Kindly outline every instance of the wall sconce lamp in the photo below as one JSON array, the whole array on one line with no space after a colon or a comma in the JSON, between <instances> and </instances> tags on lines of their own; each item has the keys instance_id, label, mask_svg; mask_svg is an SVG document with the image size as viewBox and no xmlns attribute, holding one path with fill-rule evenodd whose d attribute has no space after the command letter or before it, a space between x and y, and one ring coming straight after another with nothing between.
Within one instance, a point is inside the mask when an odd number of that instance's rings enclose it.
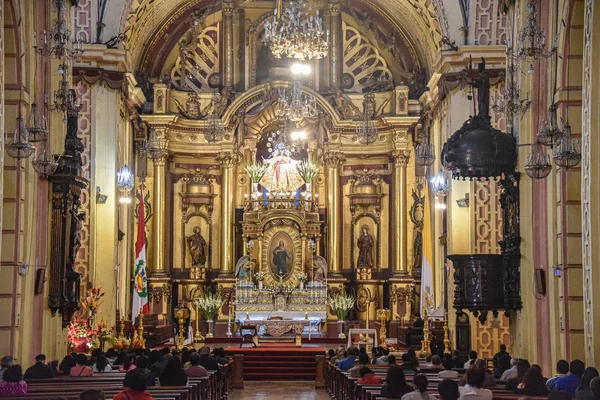
<instances>
[{"instance_id":1,"label":"wall sconce lamp","mask_svg":"<svg viewBox=\"0 0 600 400\"><path fill-rule=\"evenodd\" d=\"M457 199L456 201L457 205L461 208L468 208L470 203L470 195L469 193L465 193L465 197L460 199Z\"/></svg>"}]
</instances>

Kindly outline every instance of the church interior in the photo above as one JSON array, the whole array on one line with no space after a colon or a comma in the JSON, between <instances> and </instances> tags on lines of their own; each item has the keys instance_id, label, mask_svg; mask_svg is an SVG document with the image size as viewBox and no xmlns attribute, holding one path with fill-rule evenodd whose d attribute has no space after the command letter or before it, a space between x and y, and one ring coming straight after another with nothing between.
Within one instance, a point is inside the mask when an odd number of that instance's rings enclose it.
<instances>
[{"instance_id":1,"label":"church interior","mask_svg":"<svg viewBox=\"0 0 600 400\"><path fill-rule=\"evenodd\" d=\"M594 298L593 287L600 282L600 235L600 135L600 77L593 68L600 65L600 3L581 0L2 0L0 40L0 229L0 356L4 382L0 378L0 397L15 396L27 387L27 398L100 399L79 394L86 389L104 390L106 398L129 399L123 380L131 362L140 370L168 362L145 388L155 399L283 398L285 392L274 382L272 390L249 381L297 381L298 399L368 399L401 398L359 380L371 373L391 386L392 367L403 366L411 392L418 372L429 379L429 392L438 396L438 360L448 361L471 388L469 371L479 362L492 378L494 399L517 399L518 393L545 398L549 393L525 391L528 376L554 377L562 360L571 363L563 375L583 377L581 389L600 399L596 355L600 363L600 294ZM95 370L76 384L63 369L68 357ZM187 384L167 386L162 374L187 371ZM517 386L506 390L502 372L514 369ZM192 375L197 353L208 376ZM17 363L23 371L39 366L37 374L18 378ZM53 369L48 381L41 380L42 363ZM361 355L366 353L371 360L362 372ZM95 371L108 359L108 374ZM216 360L219 367L212 371L204 364ZM443 400L457 400L441 390Z\"/></svg>"}]
</instances>

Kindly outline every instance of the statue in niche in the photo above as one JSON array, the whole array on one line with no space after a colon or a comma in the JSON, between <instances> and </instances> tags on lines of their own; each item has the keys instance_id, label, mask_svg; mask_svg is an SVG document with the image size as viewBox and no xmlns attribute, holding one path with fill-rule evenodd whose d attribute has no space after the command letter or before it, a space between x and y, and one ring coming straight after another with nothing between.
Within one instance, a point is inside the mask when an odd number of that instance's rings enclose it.
<instances>
[{"instance_id":1,"label":"statue in niche","mask_svg":"<svg viewBox=\"0 0 600 400\"><path fill-rule=\"evenodd\" d=\"M202 236L200 227L197 226L193 228L193 234L186 238L187 244L192 257L192 268L205 268L207 250L206 245L206 241Z\"/></svg>"},{"instance_id":2,"label":"statue in niche","mask_svg":"<svg viewBox=\"0 0 600 400\"><path fill-rule=\"evenodd\" d=\"M252 279L254 271L256 260L251 258L249 255L244 255L246 256L241 257L236 264L236 268L235 270L236 276L240 283L245 282L252 282Z\"/></svg>"},{"instance_id":3,"label":"statue in niche","mask_svg":"<svg viewBox=\"0 0 600 400\"><path fill-rule=\"evenodd\" d=\"M373 236L369 233L369 229L367 225L363 225L361 228L362 234L357 241L357 245L359 249L359 253L357 265L357 268L361 269L366 268L373 268L373 256L374 240Z\"/></svg>"},{"instance_id":4,"label":"statue in niche","mask_svg":"<svg viewBox=\"0 0 600 400\"><path fill-rule=\"evenodd\" d=\"M308 277L311 282L325 282L326 278L327 261L322 257L316 255L308 259Z\"/></svg>"}]
</instances>

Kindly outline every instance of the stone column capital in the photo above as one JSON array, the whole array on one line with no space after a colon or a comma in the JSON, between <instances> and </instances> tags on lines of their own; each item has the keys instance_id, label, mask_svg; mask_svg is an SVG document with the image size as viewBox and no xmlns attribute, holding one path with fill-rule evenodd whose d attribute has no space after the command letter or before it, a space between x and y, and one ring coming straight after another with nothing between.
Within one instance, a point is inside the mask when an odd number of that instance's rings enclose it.
<instances>
[{"instance_id":1,"label":"stone column capital","mask_svg":"<svg viewBox=\"0 0 600 400\"><path fill-rule=\"evenodd\" d=\"M227 1L224 1L222 5L222 10L225 17L232 17L234 9L235 9L235 3Z\"/></svg>"},{"instance_id":2,"label":"stone column capital","mask_svg":"<svg viewBox=\"0 0 600 400\"><path fill-rule=\"evenodd\" d=\"M219 153L216 158L220 165L225 168L230 168L236 164L237 164L238 160L238 155L231 151L225 151L220 153Z\"/></svg>"},{"instance_id":3,"label":"stone column capital","mask_svg":"<svg viewBox=\"0 0 600 400\"><path fill-rule=\"evenodd\" d=\"M390 158L397 166L402 167L406 167L408 164L410 160L410 150L396 150L391 153Z\"/></svg>"},{"instance_id":4,"label":"stone column capital","mask_svg":"<svg viewBox=\"0 0 600 400\"><path fill-rule=\"evenodd\" d=\"M341 166L346 160L345 156L342 152L338 151L330 151L326 153L325 154L323 158L326 165L331 168L337 168Z\"/></svg>"},{"instance_id":5,"label":"stone column capital","mask_svg":"<svg viewBox=\"0 0 600 400\"><path fill-rule=\"evenodd\" d=\"M339 2L335 1L337 2L333 2L328 5L328 9L332 17L336 17L339 15L340 11L340 6Z\"/></svg>"}]
</instances>

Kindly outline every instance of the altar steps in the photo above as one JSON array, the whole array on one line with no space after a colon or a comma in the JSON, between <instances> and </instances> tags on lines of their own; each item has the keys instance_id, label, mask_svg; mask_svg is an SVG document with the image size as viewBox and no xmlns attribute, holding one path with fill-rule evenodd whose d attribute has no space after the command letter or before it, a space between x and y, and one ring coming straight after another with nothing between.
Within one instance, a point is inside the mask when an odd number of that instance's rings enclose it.
<instances>
[{"instance_id":1,"label":"altar steps","mask_svg":"<svg viewBox=\"0 0 600 400\"><path fill-rule=\"evenodd\" d=\"M298 348L294 346L284 345L280 347L248 348L245 347L240 349L230 348L227 349L228 354L244 354L243 369L243 376L244 380L314 380L316 376L316 355L324 354L325 349L321 347L316 347L308 348L306 347Z\"/></svg>"}]
</instances>

